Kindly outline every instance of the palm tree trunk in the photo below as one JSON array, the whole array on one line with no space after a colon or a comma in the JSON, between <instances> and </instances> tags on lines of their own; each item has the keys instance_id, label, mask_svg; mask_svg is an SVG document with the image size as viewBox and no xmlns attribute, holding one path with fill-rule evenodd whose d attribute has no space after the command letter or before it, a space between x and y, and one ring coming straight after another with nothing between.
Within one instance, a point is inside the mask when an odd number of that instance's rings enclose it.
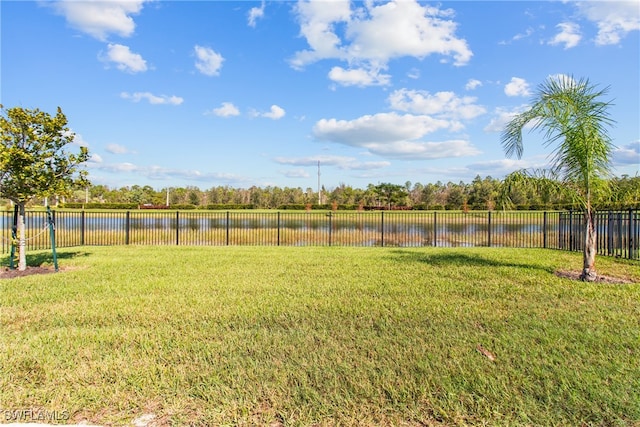
<instances>
[{"instance_id":1,"label":"palm tree trunk","mask_svg":"<svg viewBox=\"0 0 640 427\"><path fill-rule=\"evenodd\" d=\"M17 226L18 240L18 251L19 255L18 266L18 270L22 271L26 270L26 238L25 215L25 203L19 203L18 222Z\"/></svg>"},{"instance_id":2,"label":"palm tree trunk","mask_svg":"<svg viewBox=\"0 0 640 427\"><path fill-rule=\"evenodd\" d=\"M593 211L589 207L585 212L585 238L583 256L583 269L580 277L581 281L592 282L597 279L597 274L595 269L596 247L596 231Z\"/></svg>"}]
</instances>

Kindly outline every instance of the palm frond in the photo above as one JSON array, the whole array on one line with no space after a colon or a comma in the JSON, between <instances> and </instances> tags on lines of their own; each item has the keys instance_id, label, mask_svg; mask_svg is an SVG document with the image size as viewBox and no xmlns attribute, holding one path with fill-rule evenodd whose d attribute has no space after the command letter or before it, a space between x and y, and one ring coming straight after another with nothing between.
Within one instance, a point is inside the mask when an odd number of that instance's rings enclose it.
<instances>
[{"instance_id":1,"label":"palm frond","mask_svg":"<svg viewBox=\"0 0 640 427\"><path fill-rule=\"evenodd\" d=\"M584 189L585 203L589 203L590 188L598 179L609 177L611 172L611 157L615 147L609 135L609 128L615 123L607 111L611 103L598 100L608 93L609 88L599 89L586 79L575 80L572 76L550 77L539 86L529 109L515 116L505 127L501 136L501 142L507 157L515 155L520 159L524 151L522 133L525 126L531 124L531 131L537 131L543 134L546 147L554 147L551 156L551 171L566 181L576 182Z\"/></svg>"}]
</instances>

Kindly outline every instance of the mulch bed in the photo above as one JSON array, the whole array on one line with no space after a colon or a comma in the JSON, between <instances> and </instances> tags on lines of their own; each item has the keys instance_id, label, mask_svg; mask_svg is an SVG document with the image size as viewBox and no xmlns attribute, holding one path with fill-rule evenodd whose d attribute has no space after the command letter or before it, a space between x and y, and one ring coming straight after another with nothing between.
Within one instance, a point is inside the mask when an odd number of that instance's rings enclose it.
<instances>
[{"instance_id":1,"label":"mulch bed","mask_svg":"<svg viewBox=\"0 0 640 427\"><path fill-rule=\"evenodd\" d=\"M592 283L615 284L632 284L636 282L627 278L622 278L602 275L598 275L596 281ZM581 271L569 271L559 270L555 272L556 276L573 280L580 280Z\"/></svg>"},{"instance_id":2,"label":"mulch bed","mask_svg":"<svg viewBox=\"0 0 640 427\"><path fill-rule=\"evenodd\" d=\"M20 271L16 268L17 269L11 269L7 267L3 267L0 271L0 279L9 279L19 277L23 277L33 275L44 274L55 273L55 268L52 266L41 267L43 266L35 267L28 267L24 271Z\"/></svg>"}]
</instances>

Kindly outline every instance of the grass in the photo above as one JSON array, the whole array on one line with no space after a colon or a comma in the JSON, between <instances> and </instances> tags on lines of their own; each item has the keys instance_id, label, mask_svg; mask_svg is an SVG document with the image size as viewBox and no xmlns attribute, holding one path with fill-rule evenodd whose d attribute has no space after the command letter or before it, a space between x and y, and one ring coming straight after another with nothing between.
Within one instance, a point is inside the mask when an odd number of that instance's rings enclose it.
<instances>
[{"instance_id":1,"label":"grass","mask_svg":"<svg viewBox=\"0 0 640 427\"><path fill-rule=\"evenodd\" d=\"M0 281L2 342L0 357L0 408L4 410L34 409L69 412L73 420L115 425L129 424L143 413L154 413L159 425L571 425L637 425L640 421L640 277L638 263L599 257L599 272L634 279L635 285L585 284L554 276L554 270L581 266L580 254L543 250L475 248L181 247L127 247L66 248L59 251L60 273ZM48 252L37 252L28 257L31 266L51 263ZM479 343L495 357L494 362L477 350Z\"/></svg>"}]
</instances>

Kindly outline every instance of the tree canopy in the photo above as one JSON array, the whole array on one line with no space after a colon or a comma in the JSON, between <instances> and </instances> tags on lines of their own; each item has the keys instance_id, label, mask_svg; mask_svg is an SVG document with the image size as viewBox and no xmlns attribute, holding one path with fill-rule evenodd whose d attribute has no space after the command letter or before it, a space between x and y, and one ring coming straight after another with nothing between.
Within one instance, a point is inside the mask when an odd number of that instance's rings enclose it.
<instances>
[{"instance_id":1,"label":"tree canopy","mask_svg":"<svg viewBox=\"0 0 640 427\"><path fill-rule=\"evenodd\" d=\"M17 204L24 203L35 197L45 197L57 194L62 195L70 193L75 186L88 186L87 172L78 167L89 159L88 148L80 146L77 153L68 152L69 145L73 143L75 135L67 128L67 118L59 107L54 117L38 109L11 108L6 110L1 106L3 114L0 118L0 142L2 150L0 154L0 197L11 200Z\"/></svg>"}]
</instances>

